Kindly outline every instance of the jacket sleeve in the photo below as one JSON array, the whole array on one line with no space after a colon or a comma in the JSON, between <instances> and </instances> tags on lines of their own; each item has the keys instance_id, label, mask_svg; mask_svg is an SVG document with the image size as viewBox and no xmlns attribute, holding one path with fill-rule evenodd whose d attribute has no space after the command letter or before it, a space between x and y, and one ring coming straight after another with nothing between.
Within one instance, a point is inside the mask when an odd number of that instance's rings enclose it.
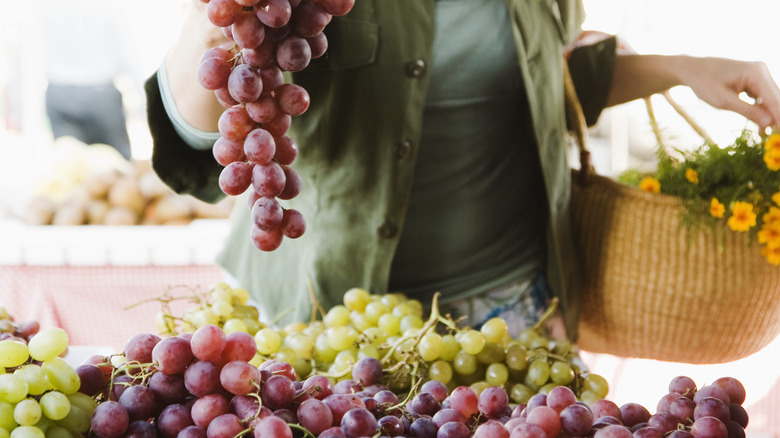
<instances>
[{"instance_id":1,"label":"jacket sleeve","mask_svg":"<svg viewBox=\"0 0 780 438\"><path fill-rule=\"evenodd\" d=\"M188 194L207 202L216 202L225 196L220 189L218 181L222 167L214 159L211 149L197 150L189 146L176 132L163 104L156 72L145 82L145 89L147 100L147 114L148 124L153 142L152 167L164 182L176 192L182 194Z\"/></svg>"},{"instance_id":2,"label":"jacket sleeve","mask_svg":"<svg viewBox=\"0 0 780 438\"><path fill-rule=\"evenodd\" d=\"M575 48L571 53L568 59L569 66L576 92L582 106L587 124L591 126L595 124L605 106L612 78L616 55L617 41L615 35L595 43Z\"/></svg>"}]
</instances>

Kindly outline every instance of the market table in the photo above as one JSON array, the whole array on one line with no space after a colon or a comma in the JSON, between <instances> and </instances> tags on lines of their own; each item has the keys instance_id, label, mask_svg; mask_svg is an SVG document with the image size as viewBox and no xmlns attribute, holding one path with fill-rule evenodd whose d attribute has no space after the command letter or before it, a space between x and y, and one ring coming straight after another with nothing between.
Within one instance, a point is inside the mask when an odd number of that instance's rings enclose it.
<instances>
[{"instance_id":1,"label":"market table","mask_svg":"<svg viewBox=\"0 0 780 438\"><path fill-rule=\"evenodd\" d=\"M143 332L155 332L154 315L161 307L153 301L128 309L131 305L157 297L169 289L178 297L192 290L205 290L212 284L223 279L223 274L214 261L228 230L228 220L208 219L181 226L71 226L30 226L15 220L0 220L0 304L19 320L38 320L42 327L61 326L70 336L75 363L93 352L104 354L120 351L128 337ZM627 358L583 352L582 358L589 368L606 378L611 388L608 398L619 403L638 402L653 410L671 378L677 375L690 375L700 386L726 374L736 377L746 386L748 397L745 404L751 418L747 431L749 438L780 438L780 374L776 365L780 352L780 337L764 349L744 359L726 364L696 365ZM173 304L173 310L180 313L191 305L184 301Z\"/></svg>"}]
</instances>

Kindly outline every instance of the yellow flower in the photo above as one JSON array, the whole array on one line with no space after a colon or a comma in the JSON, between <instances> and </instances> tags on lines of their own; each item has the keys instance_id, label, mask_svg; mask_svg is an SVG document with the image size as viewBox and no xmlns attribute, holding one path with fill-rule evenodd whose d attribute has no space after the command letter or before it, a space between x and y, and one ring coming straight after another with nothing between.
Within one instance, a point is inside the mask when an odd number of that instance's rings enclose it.
<instances>
[{"instance_id":1,"label":"yellow flower","mask_svg":"<svg viewBox=\"0 0 780 438\"><path fill-rule=\"evenodd\" d=\"M773 248L766 246L762 248L762 254L768 261L770 263L774 265L780 265L780 247Z\"/></svg>"},{"instance_id":2,"label":"yellow flower","mask_svg":"<svg viewBox=\"0 0 780 438\"><path fill-rule=\"evenodd\" d=\"M780 222L764 223L757 235L759 243L764 244L771 248L775 248L780 247Z\"/></svg>"},{"instance_id":3,"label":"yellow flower","mask_svg":"<svg viewBox=\"0 0 780 438\"><path fill-rule=\"evenodd\" d=\"M780 152L780 134L772 134L767 140L765 144L765 150L769 152Z\"/></svg>"},{"instance_id":4,"label":"yellow flower","mask_svg":"<svg viewBox=\"0 0 780 438\"><path fill-rule=\"evenodd\" d=\"M772 200L776 205L780 205L780 192L776 192L776 193L772 195Z\"/></svg>"},{"instance_id":5,"label":"yellow flower","mask_svg":"<svg viewBox=\"0 0 780 438\"><path fill-rule=\"evenodd\" d=\"M645 177L640 183L639 187L641 190L653 193L660 193L660 181L652 177Z\"/></svg>"},{"instance_id":6,"label":"yellow flower","mask_svg":"<svg viewBox=\"0 0 780 438\"><path fill-rule=\"evenodd\" d=\"M753 211L753 205L749 203L737 201L732 208L732 215L728 220L728 224L731 229L735 231L747 231L752 227L756 225L756 215Z\"/></svg>"},{"instance_id":7,"label":"yellow flower","mask_svg":"<svg viewBox=\"0 0 780 438\"><path fill-rule=\"evenodd\" d=\"M780 208L774 207L770 207L769 211L762 217L762 220L765 225L772 224L776 222L780 222Z\"/></svg>"},{"instance_id":8,"label":"yellow flower","mask_svg":"<svg viewBox=\"0 0 780 438\"><path fill-rule=\"evenodd\" d=\"M686 179L690 182L694 184L696 184L700 181L698 179L698 175L697 171L691 168L687 168L685 174Z\"/></svg>"},{"instance_id":9,"label":"yellow flower","mask_svg":"<svg viewBox=\"0 0 780 438\"><path fill-rule=\"evenodd\" d=\"M718 218L722 218L725 212L725 206L717 200L714 196L711 201L710 214L714 217Z\"/></svg>"},{"instance_id":10,"label":"yellow flower","mask_svg":"<svg viewBox=\"0 0 780 438\"><path fill-rule=\"evenodd\" d=\"M771 150L767 150L763 155L763 159L768 169L775 171L780 170L780 149L775 149Z\"/></svg>"}]
</instances>

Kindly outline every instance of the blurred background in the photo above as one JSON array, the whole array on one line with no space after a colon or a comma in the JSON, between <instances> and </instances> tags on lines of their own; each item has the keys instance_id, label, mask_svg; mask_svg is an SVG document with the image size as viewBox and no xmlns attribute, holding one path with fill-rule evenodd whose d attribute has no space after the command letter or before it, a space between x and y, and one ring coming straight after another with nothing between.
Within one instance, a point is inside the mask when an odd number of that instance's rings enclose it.
<instances>
[{"instance_id":1,"label":"blurred background","mask_svg":"<svg viewBox=\"0 0 780 438\"><path fill-rule=\"evenodd\" d=\"M58 81L70 81L73 87L108 78L121 95L132 160L145 161L151 156L151 140L146 123L143 81L153 73L178 35L184 2L180 0L134 0L126 3L115 0L53 0L49 1L0 1L0 219L21 218L34 192L65 190L50 182L82 178L89 169L126 165L126 160L113 147L101 147L99 155L86 157L83 145L69 137L54 141L54 120L47 110L47 87ZM727 57L765 62L776 79L780 79L780 53L777 36L780 2L773 0L584 0L588 15L584 28L618 35L639 53L678 54ZM765 350L744 360L721 366L693 366L616 358L603 355L584 355L586 362L612 384L611 399L620 402L636 401L653 409L672 376L689 373L700 385L728 373L737 377L747 385L753 427L750 436L780 436L780 373L774 362L780 353L780 344L777 340ZM633 102L605 111L592 133L591 147L597 172L614 176L629 168L652 168L656 144L643 102ZM744 128L756 128L738 115L708 107L687 89L671 89L672 96L720 144L729 144ZM663 98L655 96L653 102L667 145L683 148L701 146L702 140ZM161 281L182 283L207 282L219 277L219 271L208 263L225 230L218 226L214 243L195 263L188 256L173 263L203 265L209 270L196 279L194 271L174 271ZM22 246L24 237L13 236L17 229L0 220L0 256L12 236ZM50 234L40 238L41 253L51 254L51 242L59 238ZM108 28L86 21L99 13L113 20ZM123 243L116 253L125 256L139 234ZM145 248L135 265L154 264ZM200 231L164 248L168 250L204 234ZM59 75L52 76L48 67L54 61L71 66L58 68ZM26 287L41 274L37 271L15 286ZM21 268L9 266L8 277L16 276ZM64 18L79 8L87 8L73 18ZM148 288L157 294L160 281ZM154 236L156 243L162 242L162 234ZM94 270L79 275L95 276ZM17 287L5 291L16 295ZM100 289L95 296L108 296ZM97 322L91 318L90 332ZM62 46L51 51L53 43Z\"/></svg>"},{"instance_id":2,"label":"blurred background","mask_svg":"<svg viewBox=\"0 0 780 438\"><path fill-rule=\"evenodd\" d=\"M53 172L51 161L61 162L53 137L54 121L47 112L46 99L47 85L56 80L48 72L53 69L72 81L79 77L85 82L91 80L78 72L89 71L104 78L113 70L112 82L121 93L132 157L139 160L148 159L151 153L151 140L145 120L142 82L157 68L167 49L175 40L181 23L183 2L179 0L122 2L115 0L48 0L35 2L0 2L0 168L0 217L19 213L41 174ZM637 0L629 2L617 0L584 0L588 15L585 28L617 34L640 53L683 54L727 57L765 62L776 77L780 77L780 53L777 49L776 22L780 12L780 4L772 0L746 0L738 2L722 0ZM607 111L593 131L593 146L597 170L603 174L616 174L630 167L652 166L655 145L644 104L636 101ZM741 117L703 105L691 92L674 88L671 95L719 142L728 142L742 129L748 126ZM665 136L673 146L698 146L702 141L663 99L655 98L655 107ZM105 26L95 25L88 21L101 18ZM63 65L72 69L64 74Z\"/></svg>"},{"instance_id":3,"label":"blurred background","mask_svg":"<svg viewBox=\"0 0 780 438\"><path fill-rule=\"evenodd\" d=\"M174 42L181 23L183 2L172 0L161 2L150 0L123 2L112 0L49 0L38 2L0 2L0 190L0 215L20 214L29 195L43 175L53 172L51 161L62 162L63 157L55 147L52 124L46 105L46 92L49 81L47 62L58 63L66 81L77 83L79 75L92 66L84 62L95 59L101 77L83 78L81 85L89 85L88 81L109 78L121 94L132 157L141 160L148 159L151 153L151 139L145 119L145 99L143 95L143 81L155 71L166 51Z\"/></svg>"},{"instance_id":4,"label":"blurred background","mask_svg":"<svg viewBox=\"0 0 780 438\"><path fill-rule=\"evenodd\" d=\"M0 2L0 174L0 215L18 211L28 188L32 190L40 172L51 172L48 160L55 156L52 120L46 110L47 62L72 63L70 76L91 68L115 69L113 81L122 96L133 159L147 160L151 153L151 139L145 122L143 80L152 74L177 36L182 17L183 1L136 0L130 3L111 0L48 0L35 2ZM722 0L637 0L629 2L617 0L585 0L588 17L584 27L618 35L640 53L683 54L727 57L765 62L776 77L780 77L780 53L777 49L777 20L780 15L780 3L770 0L746 0L738 2ZM652 165L655 144L643 102L633 102L607 111L593 133L597 171L606 174L616 174L628 168ZM686 89L673 89L671 95L719 142L728 142L747 125L745 120L733 114L709 108ZM655 98L655 107L666 138L675 146L699 145L702 141L663 99ZM101 15L112 23L111 27L90 25L88 21ZM78 9L81 20L63 20L61 14ZM62 47L55 48L56 60L47 49L54 42ZM79 41L91 41L83 47L72 47ZM52 24L52 11L61 18ZM64 55L63 50L76 54Z\"/></svg>"}]
</instances>

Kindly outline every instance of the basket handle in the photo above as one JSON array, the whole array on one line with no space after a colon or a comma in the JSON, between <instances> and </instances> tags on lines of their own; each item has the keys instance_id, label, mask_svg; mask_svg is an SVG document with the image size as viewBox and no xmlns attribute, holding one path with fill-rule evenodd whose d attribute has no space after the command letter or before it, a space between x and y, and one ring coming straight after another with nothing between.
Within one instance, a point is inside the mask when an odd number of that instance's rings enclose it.
<instances>
[{"instance_id":1,"label":"basket handle","mask_svg":"<svg viewBox=\"0 0 780 438\"><path fill-rule=\"evenodd\" d=\"M673 99L669 90L665 90L664 92L660 93L670 105L688 124L691 128L709 144L715 145L715 143L705 130L684 110L682 106Z\"/></svg>"},{"instance_id":2,"label":"basket handle","mask_svg":"<svg viewBox=\"0 0 780 438\"><path fill-rule=\"evenodd\" d=\"M588 185L590 175L594 170L591 161L591 155L587 143L588 137L587 124L582 107L578 98L576 92L569 68L567 60L564 58L563 67L564 93L567 123L573 132L575 141L579 150L580 167L576 174L579 185L584 186Z\"/></svg>"}]
</instances>

